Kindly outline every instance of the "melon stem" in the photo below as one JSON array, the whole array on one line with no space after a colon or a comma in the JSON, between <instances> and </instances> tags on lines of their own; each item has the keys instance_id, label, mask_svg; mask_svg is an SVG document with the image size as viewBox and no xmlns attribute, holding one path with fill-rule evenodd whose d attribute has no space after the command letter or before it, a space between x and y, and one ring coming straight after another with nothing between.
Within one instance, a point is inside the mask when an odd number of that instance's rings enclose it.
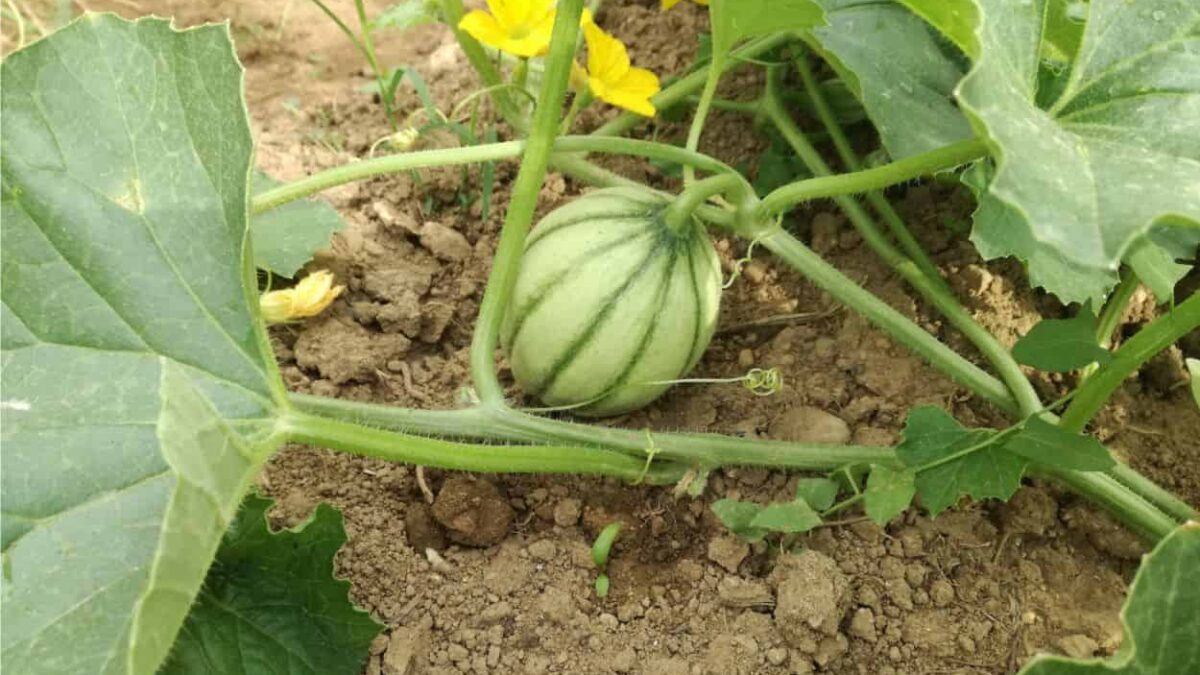
<instances>
[{"instance_id":1,"label":"melon stem","mask_svg":"<svg viewBox=\"0 0 1200 675\"><path fill-rule=\"evenodd\" d=\"M663 211L662 220L671 231L677 234L684 233L693 221L693 215L697 208L704 204L711 198L723 194L732 193L735 203L740 204L751 196L750 189L743 177L734 173L723 173L698 181L682 191Z\"/></svg>"}]
</instances>

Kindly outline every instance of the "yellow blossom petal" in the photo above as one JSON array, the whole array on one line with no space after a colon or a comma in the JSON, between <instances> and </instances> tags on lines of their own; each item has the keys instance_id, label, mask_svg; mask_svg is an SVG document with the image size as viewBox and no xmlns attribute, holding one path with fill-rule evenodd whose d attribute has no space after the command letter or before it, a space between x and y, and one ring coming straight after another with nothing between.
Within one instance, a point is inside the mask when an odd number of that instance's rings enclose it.
<instances>
[{"instance_id":1,"label":"yellow blossom petal","mask_svg":"<svg viewBox=\"0 0 1200 675\"><path fill-rule=\"evenodd\" d=\"M649 99L660 91L660 85L658 77L652 72L647 69L632 67L624 77L611 88L608 102L618 106L648 117L654 116L656 109Z\"/></svg>"},{"instance_id":2,"label":"yellow blossom petal","mask_svg":"<svg viewBox=\"0 0 1200 675\"><path fill-rule=\"evenodd\" d=\"M631 67L626 47L617 39L593 24L583 26L588 49L588 86L594 96L609 103L646 116L654 116L655 109L648 99L661 89L657 76L645 69Z\"/></svg>"},{"instance_id":3,"label":"yellow blossom petal","mask_svg":"<svg viewBox=\"0 0 1200 675\"><path fill-rule=\"evenodd\" d=\"M548 50L555 12L553 0L488 0L489 12L474 10L463 17L459 23L459 28L484 44L518 56L527 57L539 56Z\"/></svg>"},{"instance_id":4,"label":"yellow blossom petal","mask_svg":"<svg viewBox=\"0 0 1200 675\"><path fill-rule=\"evenodd\" d=\"M613 83L623 77L628 71L630 67L630 61L625 46L618 39L604 31L593 23L584 26L584 32L587 45L587 51L588 71L591 77L606 83Z\"/></svg>"},{"instance_id":5,"label":"yellow blossom petal","mask_svg":"<svg viewBox=\"0 0 1200 675\"><path fill-rule=\"evenodd\" d=\"M308 276L291 288L265 293L260 298L260 308L266 321L270 323L280 323L315 316L328 307L344 290L343 286L333 286L334 276L327 271L319 271Z\"/></svg>"},{"instance_id":6,"label":"yellow blossom petal","mask_svg":"<svg viewBox=\"0 0 1200 675\"><path fill-rule=\"evenodd\" d=\"M283 323L289 320L294 292L291 288L264 293L260 298L260 310L265 321L269 324Z\"/></svg>"}]
</instances>

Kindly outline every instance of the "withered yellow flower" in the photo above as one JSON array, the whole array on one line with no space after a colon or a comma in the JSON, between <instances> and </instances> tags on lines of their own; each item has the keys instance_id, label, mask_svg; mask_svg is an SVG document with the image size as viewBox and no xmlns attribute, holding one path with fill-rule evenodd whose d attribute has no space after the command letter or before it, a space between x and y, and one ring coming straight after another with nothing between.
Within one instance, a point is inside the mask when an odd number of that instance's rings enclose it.
<instances>
[{"instance_id":1,"label":"withered yellow flower","mask_svg":"<svg viewBox=\"0 0 1200 675\"><path fill-rule=\"evenodd\" d=\"M270 291L260 296L260 308L263 316L268 324L284 323L314 316L322 312L344 291L344 286L333 286L334 277L329 271L318 271L304 278L292 288Z\"/></svg>"},{"instance_id":2,"label":"withered yellow flower","mask_svg":"<svg viewBox=\"0 0 1200 675\"><path fill-rule=\"evenodd\" d=\"M660 91L659 78L649 70L632 66L625 46L622 42L591 22L584 22L583 28L587 47L587 85L592 94L603 101L645 116L653 116L657 111L649 99Z\"/></svg>"},{"instance_id":3,"label":"withered yellow flower","mask_svg":"<svg viewBox=\"0 0 1200 675\"><path fill-rule=\"evenodd\" d=\"M458 27L482 43L520 57L540 56L548 50L555 14L554 0L486 0L489 11L473 10L460 19Z\"/></svg>"},{"instance_id":4,"label":"withered yellow flower","mask_svg":"<svg viewBox=\"0 0 1200 675\"><path fill-rule=\"evenodd\" d=\"M668 10L678 4L682 0L662 0L661 6L663 11ZM696 4L703 5L709 5L708 0L693 0Z\"/></svg>"}]
</instances>

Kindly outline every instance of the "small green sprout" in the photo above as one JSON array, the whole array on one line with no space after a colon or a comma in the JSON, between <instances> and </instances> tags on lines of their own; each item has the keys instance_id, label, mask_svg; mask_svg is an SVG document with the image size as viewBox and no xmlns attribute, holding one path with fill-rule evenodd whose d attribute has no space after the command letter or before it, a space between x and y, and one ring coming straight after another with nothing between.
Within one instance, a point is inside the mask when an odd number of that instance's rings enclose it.
<instances>
[{"instance_id":1,"label":"small green sprout","mask_svg":"<svg viewBox=\"0 0 1200 675\"><path fill-rule=\"evenodd\" d=\"M612 522L604 528L594 541L592 549L592 558L594 563L600 571L595 583L596 596L602 599L606 597L609 591L610 581L606 573L607 564L612 546L623 527L623 522Z\"/></svg>"}]
</instances>

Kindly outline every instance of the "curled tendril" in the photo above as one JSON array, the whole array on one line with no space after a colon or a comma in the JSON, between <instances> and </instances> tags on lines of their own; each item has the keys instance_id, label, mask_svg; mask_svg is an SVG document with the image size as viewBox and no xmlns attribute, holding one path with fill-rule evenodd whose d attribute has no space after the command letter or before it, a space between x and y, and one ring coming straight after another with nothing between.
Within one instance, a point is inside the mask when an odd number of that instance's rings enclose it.
<instances>
[{"instance_id":1,"label":"curled tendril","mask_svg":"<svg viewBox=\"0 0 1200 675\"><path fill-rule=\"evenodd\" d=\"M745 388L757 396L770 396L780 391L783 386L783 377L777 368L762 369L754 367L742 379Z\"/></svg>"},{"instance_id":2,"label":"curled tendril","mask_svg":"<svg viewBox=\"0 0 1200 675\"><path fill-rule=\"evenodd\" d=\"M646 454L646 461L640 474L633 484L638 485L643 482L648 472L655 457L661 451L656 445L650 430L646 428L647 446L644 450Z\"/></svg>"},{"instance_id":3,"label":"curled tendril","mask_svg":"<svg viewBox=\"0 0 1200 675\"><path fill-rule=\"evenodd\" d=\"M735 261L732 273L729 278L722 286L722 290L730 288L737 279L741 276L744 269L752 260L753 253L754 249L758 243L758 239L754 238L750 243L747 249L745 256Z\"/></svg>"}]
</instances>

